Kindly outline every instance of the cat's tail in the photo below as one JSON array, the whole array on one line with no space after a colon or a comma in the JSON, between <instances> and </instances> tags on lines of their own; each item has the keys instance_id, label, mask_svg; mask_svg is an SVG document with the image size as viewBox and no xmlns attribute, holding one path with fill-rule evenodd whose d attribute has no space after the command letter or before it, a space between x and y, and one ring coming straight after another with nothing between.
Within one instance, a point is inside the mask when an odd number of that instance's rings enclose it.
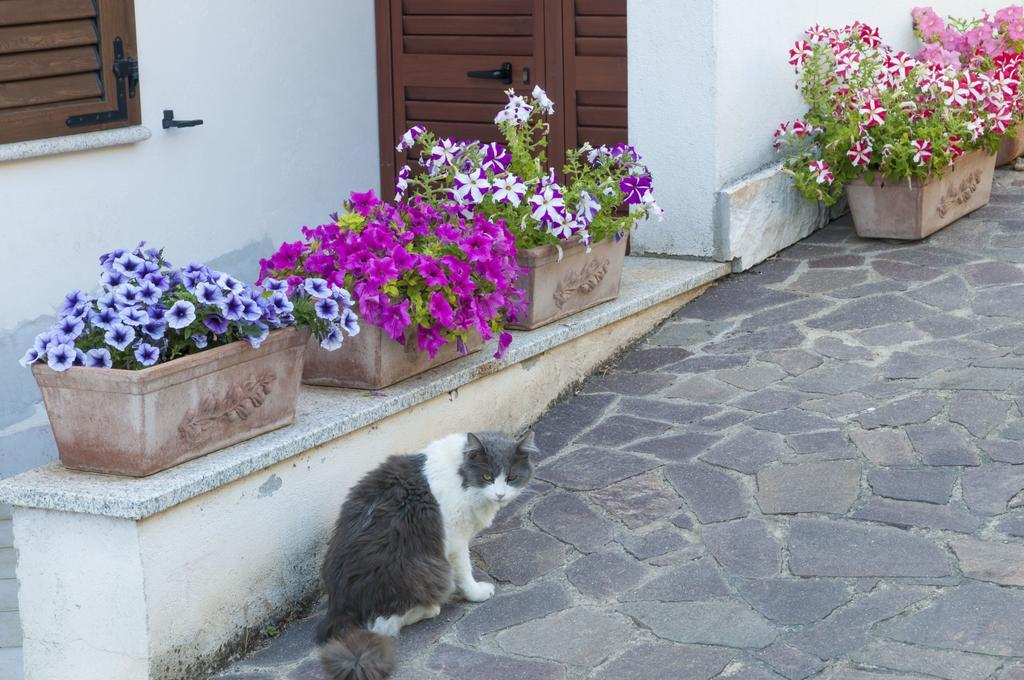
<instances>
[{"instance_id":1,"label":"cat's tail","mask_svg":"<svg viewBox=\"0 0 1024 680\"><path fill-rule=\"evenodd\" d=\"M331 680L386 680L395 669L395 640L390 637L358 628L349 628L325 643L322 647L320 653L321 662Z\"/></svg>"}]
</instances>

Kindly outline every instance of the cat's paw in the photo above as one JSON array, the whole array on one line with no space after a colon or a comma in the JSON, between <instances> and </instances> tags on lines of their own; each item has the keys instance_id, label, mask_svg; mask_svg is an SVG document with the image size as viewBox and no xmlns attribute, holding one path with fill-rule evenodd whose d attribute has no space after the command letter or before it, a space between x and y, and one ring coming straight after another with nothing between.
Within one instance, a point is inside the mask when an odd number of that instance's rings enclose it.
<instances>
[{"instance_id":1,"label":"cat's paw","mask_svg":"<svg viewBox=\"0 0 1024 680\"><path fill-rule=\"evenodd\" d=\"M494 595L495 589L494 584L485 582L472 582L461 587L461 589L466 599L472 602L482 602L488 600Z\"/></svg>"}]
</instances>

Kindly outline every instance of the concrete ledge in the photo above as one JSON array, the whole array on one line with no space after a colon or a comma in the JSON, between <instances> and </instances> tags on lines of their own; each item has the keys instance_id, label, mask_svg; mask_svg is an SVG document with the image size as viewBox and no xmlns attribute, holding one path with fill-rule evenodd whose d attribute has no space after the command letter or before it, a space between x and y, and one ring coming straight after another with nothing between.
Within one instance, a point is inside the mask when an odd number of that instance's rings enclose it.
<instances>
[{"instance_id":1,"label":"concrete ledge","mask_svg":"<svg viewBox=\"0 0 1024 680\"><path fill-rule=\"evenodd\" d=\"M736 271L746 270L807 236L828 223L829 209L822 204L806 200L793 186L791 177L783 172L781 163L742 178L716 194L716 213L720 227L716 234L715 259L734 262Z\"/></svg>"},{"instance_id":2,"label":"concrete ledge","mask_svg":"<svg viewBox=\"0 0 1024 680\"><path fill-rule=\"evenodd\" d=\"M636 258L628 261L621 299L579 314L568 322L518 336L505 360L495 362L487 353L466 358L380 396L324 388L304 391L298 425L145 479L135 480L69 472L55 464L0 483L0 496L14 504L14 540L19 552L19 603L23 619L26 680L74 677L78 680L182 680L206 676L211 667L226 660L267 621L279 619L309 600L317 592L318 568L338 509L352 483L393 453L414 451L443 434L470 429L518 429L533 423L559 394L703 291L712 280L727 273L728 265Z\"/></svg>"},{"instance_id":3,"label":"concrete ledge","mask_svg":"<svg viewBox=\"0 0 1024 680\"><path fill-rule=\"evenodd\" d=\"M37 140L0 144L0 161L10 161L68 153L136 143L149 139L152 135L151 131L142 125L63 136Z\"/></svg>"},{"instance_id":4,"label":"concrete ledge","mask_svg":"<svg viewBox=\"0 0 1024 680\"><path fill-rule=\"evenodd\" d=\"M0 482L0 501L19 506L139 520L268 467L283 460L463 386L479 378L537 356L553 348L688 291L693 290L728 273L729 266L724 264L664 259L627 257L620 298L533 332L517 332L508 353L500 361L493 359L493 347L376 394L350 390L303 387L295 425L206 456L142 480L69 471L57 462Z\"/></svg>"}]
</instances>

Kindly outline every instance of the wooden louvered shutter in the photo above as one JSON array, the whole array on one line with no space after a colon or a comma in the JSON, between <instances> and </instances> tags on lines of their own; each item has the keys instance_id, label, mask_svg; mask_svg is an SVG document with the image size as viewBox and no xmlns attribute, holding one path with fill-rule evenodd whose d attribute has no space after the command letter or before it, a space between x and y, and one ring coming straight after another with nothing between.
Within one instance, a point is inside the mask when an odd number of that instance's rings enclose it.
<instances>
[{"instance_id":1,"label":"wooden louvered shutter","mask_svg":"<svg viewBox=\"0 0 1024 680\"><path fill-rule=\"evenodd\" d=\"M133 0L0 0L0 143L38 139L140 124L141 118L137 78L137 49Z\"/></svg>"},{"instance_id":2,"label":"wooden louvered shutter","mask_svg":"<svg viewBox=\"0 0 1024 680\"><path fill-rule=\"evenodd\" d=\"M595 146L627 142L627 75L626 0L567 0L563 3L564 115L567 147L576 147L588 141Z\"/></svg>"}]
</instances>

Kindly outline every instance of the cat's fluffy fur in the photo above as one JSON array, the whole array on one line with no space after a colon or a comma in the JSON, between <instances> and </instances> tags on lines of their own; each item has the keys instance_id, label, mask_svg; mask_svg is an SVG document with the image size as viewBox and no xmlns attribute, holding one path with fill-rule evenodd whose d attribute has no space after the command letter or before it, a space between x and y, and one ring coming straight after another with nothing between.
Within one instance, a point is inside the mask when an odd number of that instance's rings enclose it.
<instances>
[{"instance_id":1,"label":"cat's fluffy fur","mask_svg":"<svg viewBox=\"0 0 1024 680\"><path fill-rule=\"evenodd\" d=\"M456 588L470 601L484 601L494 594L494 585L474 580L468 545L475 535L490 524L498 510L519 495L532 474L530 454L536 451L532 431L518 439L497 432L453 434L432 443L418 454L391 457L355 485L341 509L320 575L328 594L328 611L316 630L324 668L333 680L381 680L394 670L394 639L402 627L436 615Z\"/></svg>"}]
</instances>

